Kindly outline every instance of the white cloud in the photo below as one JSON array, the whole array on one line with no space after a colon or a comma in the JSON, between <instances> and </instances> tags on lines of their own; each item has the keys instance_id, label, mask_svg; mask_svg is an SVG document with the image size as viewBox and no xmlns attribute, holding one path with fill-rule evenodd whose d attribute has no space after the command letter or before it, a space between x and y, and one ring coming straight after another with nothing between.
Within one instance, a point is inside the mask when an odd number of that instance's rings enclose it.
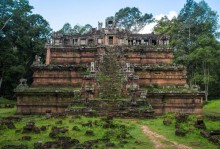
<instances>
[{"instance_id":1,"label":"white cloud","mask_svg":"<svg viewBox=\"0 0 220 149\"><path fill-rule=\"evenodd\" d=\"M173 17L177 17L178 14L174 11L170 11L167 15L167 16L170 21Z\"/></svg>"},{"instance_id":2,"label":"white cloud","mask_svg":"<svg viewBox=\"0 0 220 149\"><path fill-rule=\"evenodd\" d=\"M155 23L152 23L148 24L138 33L142 34L146 34L154 32L153 31L154 26L158 23L153 22ZM155 19L158 20L159 20L166 15L170 21L173 17L177 17L177 13L175 11L171 11L167 14L160 14L155 16Z\"/></svg>"}]
</instances>

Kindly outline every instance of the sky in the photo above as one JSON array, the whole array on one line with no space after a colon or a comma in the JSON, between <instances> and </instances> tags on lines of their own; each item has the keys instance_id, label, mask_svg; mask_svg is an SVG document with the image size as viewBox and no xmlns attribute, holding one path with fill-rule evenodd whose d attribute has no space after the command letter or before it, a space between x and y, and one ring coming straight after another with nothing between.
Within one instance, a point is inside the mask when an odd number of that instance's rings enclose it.
<instances>
[{"instance_id":1,"label":"sky","mask_svg":"<svg viewBox=\"0 0 220 149\"><path fill-rule=\"evenodd\" d=\"M90 24L94 27L97 27L99 21L104 23L106 17L113 16L119 9L127 7L137 7L143 13L152 13L154 17L159 18L167 14L171 18L177 15L186 2L186 0L29 0L30 5L34 7L33 12L34 13L42 15L49 23L52 29L56 31L62 28L64 24L68 22L73 26L77 24L81 25ZM212 9L213 10L217 11L220 16L220 0L205 0ZM151 29L156 24L150 24L143 29L141 33L148 33L152 31ZM198 2L201 0L196 0L194 1Z\"/></svg>"}]
</instances>

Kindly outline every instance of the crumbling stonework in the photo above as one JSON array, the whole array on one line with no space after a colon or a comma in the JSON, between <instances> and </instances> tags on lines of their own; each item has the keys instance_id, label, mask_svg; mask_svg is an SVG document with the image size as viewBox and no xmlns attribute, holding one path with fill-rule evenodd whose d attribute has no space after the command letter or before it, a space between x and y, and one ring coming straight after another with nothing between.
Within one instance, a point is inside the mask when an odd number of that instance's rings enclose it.
<instances>
[{"instance_id":1,"label":"crumbling stonework","mask_svg":"<svg viewBox=\"0 0 220 149\"><path fill-rule=\"evenodd\" d=\"M15 90L17 95L17 113L44 113L48 111L55 113L60 113L66 111L70 105L77 105L77 102L83 102L88 100L94 104L89 104L91 109L96 111L99 115L103 112L101 107L97 106L100 101L95 99L99 96L99 84L96 77L98 71L100 71L99 66L103 61L103 55L105 55L107 49L116 52L117 58L120 64L120 72L125 78L122 91L122 95L128 98L126 103L130 103L130 97L135 91L138 101L150 103L156 114L162 114L168 112L201 113L203 94L197 90L189 88L186 81L186 70L184 66L173 64L173 51L169 47L169 37L152 34L134 34L128 31L114 27L114 19L108 18L106 21L106 28L102 28L102 24L99 23L98 29L93 29L90 33L82 35L69 35L57 33L53 33L52 41L51 45L47 45L46 64L41 63L39 57L36 57L36 62L34 62L32 67L34 72L33 77L33 82L30 88L20 86ZM105 101L109 106L109 110L104 112L119 117L119 113L128 112L131 107L127 105L122 111L116 108L114 104L109 104L113 101ZM139 103L134 112L139 113L140 116L145 113L136 110L142 106ZM120 100L115 101L116 105ZM132 115L136 117L137 113Z\"/></svg>"}]
</instances>

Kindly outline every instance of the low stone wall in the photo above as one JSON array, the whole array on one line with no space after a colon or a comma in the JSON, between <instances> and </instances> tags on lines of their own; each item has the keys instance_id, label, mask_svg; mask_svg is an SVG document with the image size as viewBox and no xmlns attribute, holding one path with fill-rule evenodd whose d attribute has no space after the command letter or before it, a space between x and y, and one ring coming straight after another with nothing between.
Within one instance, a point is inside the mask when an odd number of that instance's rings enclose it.
<instances>
[{"instance_id":1,"label":"low stone wall","mask_svg":"<svg viewBox=\"0 0 220 149\"><path fill-rule=\"evenodd\" d=\"M185 113L194 113L199 115L202 113L202 109L204 93L149 93L147 97L147 100L152 106L155 111L156 114L160 115L168 112Z\"/></svg>"},{"instance_id":2,"label":"low stone wall","mask_svg":"<svg viewBox=\"0 0 220 149\"><path fill-rule=\"evenodd\" d=\"M123 117L149 117L153 116L154 111L156 115L160 115L168 112L187 113L192 113L201 114L202 104L202 100L203 94L201 93L193 94L195 93L149 93L146 99L135 101L131 101L130 99L124 100L91 100L77 99L74 92L17 92L17 114L45 113L49 112L56 113L69 112L70 114L95 115L109 115ZM153 111L149 108L148 102L152 106Z\"/></svg>"},{"instance_id":3,"label":"low stone wall","mask_svg":"<svg viewBox=\"0 0 220 149\"><path fill-rule=\"evenodd\" d=\"M84 115L89 115L94 116L92 115L101 116L106 116L125 117L153 117L154 115L154 110L149 105L146 101L142 100L132 102L128 99L129 100L103 100L99 99L101 100L91 100L85 101L87 100L82 100L74 101L71 105L66 111L67 112L70 114L77 115L81 114Z\"/></svg>"}]
</instances>

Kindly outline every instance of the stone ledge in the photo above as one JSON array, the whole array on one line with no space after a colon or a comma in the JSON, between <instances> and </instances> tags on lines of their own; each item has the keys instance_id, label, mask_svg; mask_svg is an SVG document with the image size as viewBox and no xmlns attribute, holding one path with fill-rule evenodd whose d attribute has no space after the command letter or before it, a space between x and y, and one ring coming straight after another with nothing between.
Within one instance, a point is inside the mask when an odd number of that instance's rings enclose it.
<instances>
[{"instance_id":1,"label":"stone ledge","mask_svg":"<svg viewBox=\"0 0 220 149\"><path fill-rule=\"evenodd\" d=\"M34 70L64 70L79 69L84 69L82 68L86 69L87 67L87 65L85 64L78 64L68 65L62 64L64 65L58 64L59 65L54 64L50 64L48 65L44 64L41 64L37 65L33 65L30 67Z\"/></svg>"}]
</instances>

